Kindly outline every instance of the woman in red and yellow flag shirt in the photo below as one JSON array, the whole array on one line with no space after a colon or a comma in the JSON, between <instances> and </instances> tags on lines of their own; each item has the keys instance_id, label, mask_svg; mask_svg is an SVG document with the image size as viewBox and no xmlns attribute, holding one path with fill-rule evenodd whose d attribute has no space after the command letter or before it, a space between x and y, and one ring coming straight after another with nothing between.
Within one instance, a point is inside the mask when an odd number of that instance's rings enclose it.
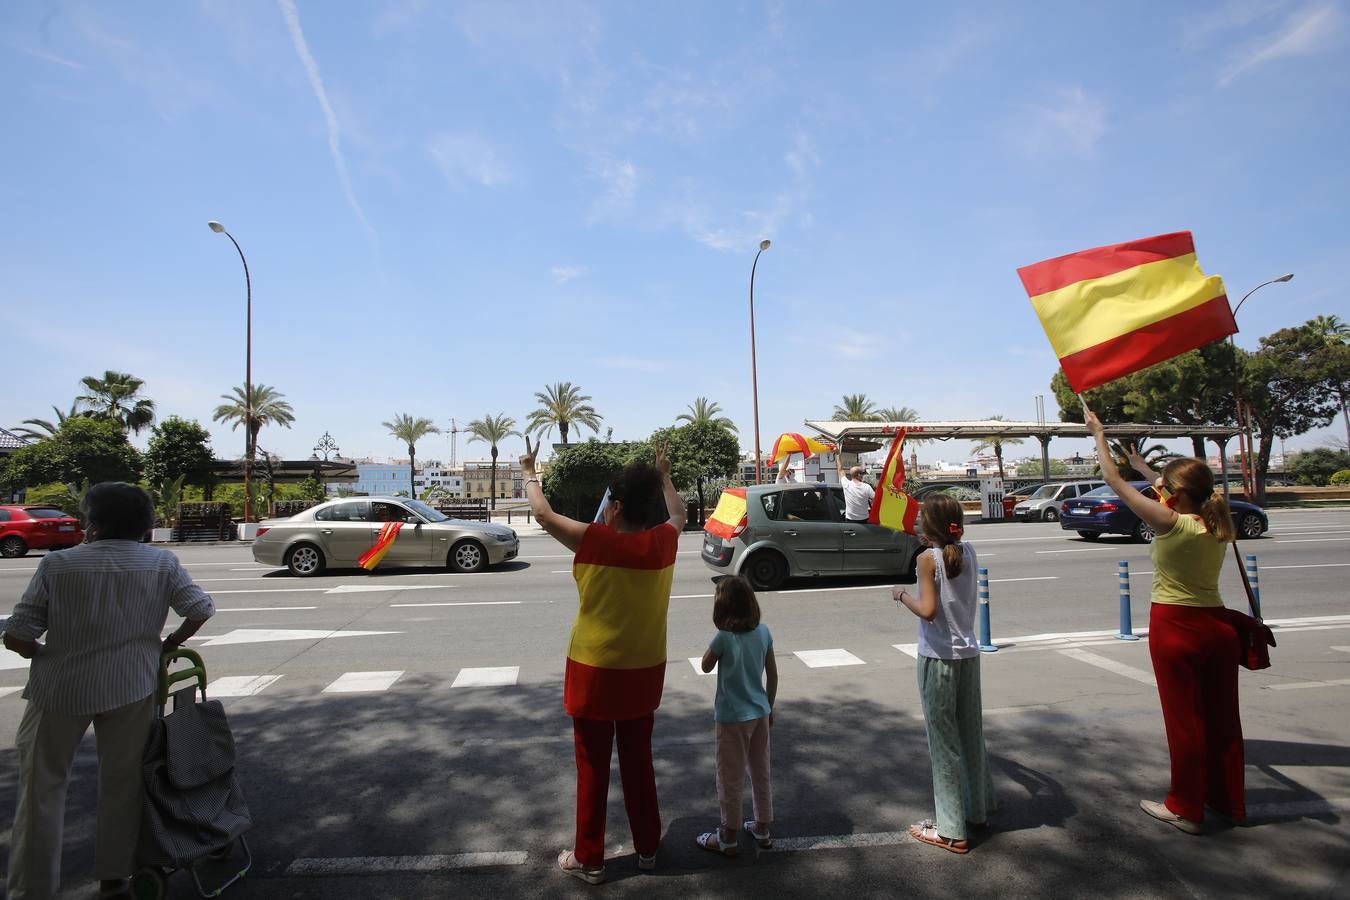
<instances>
[{"instance_id":1,"label":"woman in red and yellow flag shirt","mask_svg":"<svg viewBox=\"0 0 1350 900\"><path fill-rule=\"evenodd\" d=\"M558 862L563 870L590 883L603 882L605 821L612 745L617 740L624 799L640 868L653 869L660 836L660 819L650 744L655 712L660 703L666 663L666 622L678 537L685 521L685 503L672 484L665 447L657 447L655 465L632 463L610 484L610 500L601 522L583 523L552 511L533 469L537 450L526 437L526 453L521 459L527 497L537 521L546 532L576 553L573 569L581 603L568 645L563 706L574 722L574 746L578 774L575 848L561 852ZM663 501L670 518L653 528L647 528Z\"/></svg>"}]
</instances>

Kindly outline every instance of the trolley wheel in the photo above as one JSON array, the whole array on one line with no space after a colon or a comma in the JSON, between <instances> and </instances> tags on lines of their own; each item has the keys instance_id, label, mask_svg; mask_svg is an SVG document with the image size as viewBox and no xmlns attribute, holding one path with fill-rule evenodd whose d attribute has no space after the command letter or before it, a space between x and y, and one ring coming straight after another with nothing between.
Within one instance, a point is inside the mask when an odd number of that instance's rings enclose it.
<instances>
[{"instance_id":1,"label":"trolley wheel","mask_svg":"<svg viewBox=\"0 0 1350 900\"><path fill-rule=\"evenodd\" d=\"M130 880L130 893L135 900L163 900L167 894L167 878L160 870L151 868L143 868L134 873Z\"/></svg>"}]
</instances>

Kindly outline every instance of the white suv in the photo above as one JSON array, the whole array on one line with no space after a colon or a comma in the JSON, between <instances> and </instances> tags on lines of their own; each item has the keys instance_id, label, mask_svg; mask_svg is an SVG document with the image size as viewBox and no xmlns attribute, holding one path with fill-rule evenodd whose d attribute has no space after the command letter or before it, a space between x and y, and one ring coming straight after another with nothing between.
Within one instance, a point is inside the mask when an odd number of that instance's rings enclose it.
<instances>
[{"instance_id":1,"label":"white suv","mask_svg":"<svg viewBox=\"0 0 1350 900\"><path fill-rule=\"evenodd\" d=\"M1081 495L1104 485L1103 481L1095 480L1044 484L1028 498L1016 504L1013 509L1013 517L1020 521L1057 521L1059 517L1059 507L1062 502Z\"/></svg>"}]
</instances>

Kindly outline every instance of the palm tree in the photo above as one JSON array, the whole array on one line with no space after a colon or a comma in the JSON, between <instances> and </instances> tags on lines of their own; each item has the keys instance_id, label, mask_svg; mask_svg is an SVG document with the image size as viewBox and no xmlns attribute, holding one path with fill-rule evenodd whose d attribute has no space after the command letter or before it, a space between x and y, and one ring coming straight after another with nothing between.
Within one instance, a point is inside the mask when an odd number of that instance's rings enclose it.
<instances>
[{"instance_id":1,"label":"palm tree","mask_svg":"<svg viewBox=\"0 0 1350 900\"><path fill-rule=\"evenodd\" d=\"M106 370L102 379L90 375L80 380L88 393L76 398L77 403L84 403L93 417L115 421L126 431L137 433L152 424L155 418L154 401L139 395L144 381L129 374Z\"/></svg>"},{"instance_id":2,"label":"palm tree","mask_svg":"<svg viewBox=\"0 0 1350 900\"><path fill-rule=\"evenodd\" d=\"M999 477L1002 481L1005 477L1003 462L1003 445L1018 445L1024 443L1023 439L998 436L994 436L983 439L972 448L972 454L976 455L990 449L994 451L998 467ZM988 416L990 421L1005 421L1004 417L1000 415Z\"/></svg>"},{"instance_id":3,"label":"palm tree","mask_svg":"<svg viewBox=\"0 0 1350 900\"><path fill-rule=\"evenodd\" d=\"M1308 324L1330 343L1343 343L1350 339L1350 325L1341 320L1339 316L1333 315L1319 315L1310 320Z\"/></svg>"},{"instance_id":4,"label":"palm tree","mask_svg":"<svg viewBox=\"0 0 1350 900\"><path fill-rule=\"evenodd\" d=\"M32 440L42 440L56 435L62 425L69 419L86 415L78 410L78 401L73 401L68 412L64 413L56 406L52 407L56 417L55 421L36 418L23 420L23 425L32 427L22 427L14 429L13 433L21 437Z\"/></svg>"},{"instance_id":5,"label":"palm tree","mask_svg":"<svg viewBox=\"0 0 1350 900\"><path fill-rule=\"evenodd\" d=\"M482 441L490 444L491 461L490 472L490 507L495 509L496 490L495 483L495 474L498 456L498 443L511 436L521 436L515 429L516 423L514 419L504 414L495 415L487 414L482 419L471 421L465 429L466 433L470 435L469 442Z\"/></svg>"},{"instance_id":6,"label":"palm tree","mask_svg":"<svg viewBox=\"0 0 1350 900\"><path fill-rule=\"evenodd\" d=\"M262 427L268 424L275 424L290 428L294 420L293 409L281 393L272 387L261 384L253 384L251 404L243 387L234 387L231 394L220 395L227 403L217 406L213 414L213 421L230 423L233 431L241 425L246 425L246 458L251 466L256 456L258 435Z\"/></svg>"},{"instance_id":7,"label":"palm tree","mask_svg":"<svg viewBox=\"0 0 1350 900\"><path fill-rule=\"evenodd\" d=\"M676 421L686 421L692 425L711 424L721 427L733 433L737 433L737 427L729 418L718 416L722 410L719 404L704 397L700 396L688 407L690 412L681 414L676 417Z\"/></svg>"},{"instance_id":8,"label":"palm tree","mask_svg":"<svg viewBox=\"0 0 1350 900\"><path fill-rule=\"evenodd\" d=\"M877 421L879 417L874 405L863 393L851 395L843 395L842 404L834 406L832 417L834 421Z\"/></svg>"},{"instance_id":9,"label":"palm tree","mask_svg":"<svg viewBox=\"0 0 1350 900\"><path fill-rule=\"evenodd\" d=\"M410 471L409 496L416 496L414 491L415 477L415 443L430 434L440 433L440 429L433 424L432 420L424 417L415 418L405 413L400 413L391 421L380 423L388 429L393 437L406 443L410 459Z\"/></svg>"},{"instance_id":10,"label":"palm tree","mask_svg":"<svg viewBox=\"0 0 1350 900\"><path fill-rule=\"evenodd\" d=\"M569 381L547 386L544 391L535 393L536 400L540 403L540 407L529 414L526 426L527 430L544 435L556 425L564 445L569 444L569 430L573 423L598 431L602 418L589 403L591 397L580 393L579 389Z\"/></svg>"},{"instance_id":11,"label":"palm tree","mask_svg":"<svg viewBox=\"0 0 1350 900\"><path fill-rule=\"evenodd\" d=\"M918 414L916 410L906 406L886 408L878 410L876 414L880 421L889 422L913 422L918 421Z\"/></svg>"}]
</instances>

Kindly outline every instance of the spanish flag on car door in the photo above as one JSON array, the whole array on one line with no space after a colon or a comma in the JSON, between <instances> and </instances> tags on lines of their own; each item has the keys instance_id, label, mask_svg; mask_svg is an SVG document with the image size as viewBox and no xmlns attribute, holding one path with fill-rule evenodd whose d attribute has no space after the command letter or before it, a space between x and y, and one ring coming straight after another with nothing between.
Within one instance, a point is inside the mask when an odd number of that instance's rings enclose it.
<instances>
[{"instance_id":1,"label":"spanish flag on car door","mask_svg":"<svg viewBox=\"0 0 1350 900\"><path fill-rule=\"evenodd\" d=\"M1072 389L1079 393L1231 335L1238 330L1220 276L1206 276L1199 267L1191 232L1185 231L1077 252L1017 269L1022 281Z\"/></svg>"}]
</instances>

